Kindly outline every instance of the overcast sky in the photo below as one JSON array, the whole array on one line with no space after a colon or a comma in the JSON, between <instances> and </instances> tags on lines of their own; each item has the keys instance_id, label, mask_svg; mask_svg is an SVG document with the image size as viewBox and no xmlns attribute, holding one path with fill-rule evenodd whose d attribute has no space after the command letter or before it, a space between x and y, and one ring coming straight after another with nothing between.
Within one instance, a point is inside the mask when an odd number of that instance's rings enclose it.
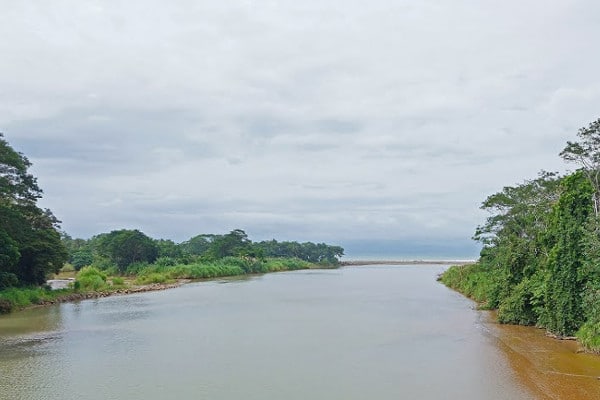
<instances>
[{"instance_id":1,"label":"overcast sky","mask_svg":"<svg viewBox=\"0 0 600 400\"><path fill-rule=\"evenodd\" d=\"M485 196L537 174L538 170L565 170L557 154L581 127L600 117L600 56L598 52L600 3L596 0L515 1L457 0L183 1L18 1L0 0L0 130L14 147L28 156L45 195L40 205L51 208L72 236L85 237L119 228L138 228L152 236L182 241L198 233L223 233L235 228L245 229L252 239L285 239L342 242L353 240L467 241L486 215L477 208Z\"/></svg>"}]
</instances>

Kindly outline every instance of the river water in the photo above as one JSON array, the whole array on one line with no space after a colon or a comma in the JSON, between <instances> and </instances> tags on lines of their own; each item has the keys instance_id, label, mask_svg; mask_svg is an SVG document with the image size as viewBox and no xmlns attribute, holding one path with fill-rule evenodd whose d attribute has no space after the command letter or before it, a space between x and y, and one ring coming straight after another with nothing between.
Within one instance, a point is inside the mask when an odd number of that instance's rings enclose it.
<instances>
[{"instance_id":1,"label":"river water","mask_svg":"<svg viewBox=\"0 0 600 400\"><path fill-rule=\"evenodd\" d=\"M446 266L414 266L377 266L275 273L250 278L191 283L177 289L93 300L28 310L0 317L0 398L4 400L137 399L285 400L444 399L480 400L561 398L545 396L531 382L538 377L524 379L510 343L514 335L489 323L487 315L473 309L473 303L435 281Z\"/></svg>"}]
</instances>

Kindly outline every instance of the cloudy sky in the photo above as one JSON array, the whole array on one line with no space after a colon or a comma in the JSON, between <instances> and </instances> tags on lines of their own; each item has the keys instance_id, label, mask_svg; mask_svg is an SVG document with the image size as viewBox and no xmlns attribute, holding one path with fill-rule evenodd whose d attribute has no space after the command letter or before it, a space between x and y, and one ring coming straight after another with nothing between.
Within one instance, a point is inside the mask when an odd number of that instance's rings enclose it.
<instances>
[{"instance_id":1,"label":"cloudy sky","mask_svg":"<svg viewBox=\"0 0 600 400\"><path fill-rule=\"evenodd\" d=\"M45 195L41 205L51 208L72 236L85 237L119 228L138 228L150 235L182 241L198 233L223 233L235 228L245 229L254 240L271 238L349 243L359 240L467 245L476 225L486 217L477 207L488 194L536 175L539 170L565 170L557 154L581 127L600 117L600 57L598 51L600 3L594 0L519 1L443 0L348 0L108 1L3 1L0 16L0 130L11 144L30 158Z\"/></svg>"}]
</instances>

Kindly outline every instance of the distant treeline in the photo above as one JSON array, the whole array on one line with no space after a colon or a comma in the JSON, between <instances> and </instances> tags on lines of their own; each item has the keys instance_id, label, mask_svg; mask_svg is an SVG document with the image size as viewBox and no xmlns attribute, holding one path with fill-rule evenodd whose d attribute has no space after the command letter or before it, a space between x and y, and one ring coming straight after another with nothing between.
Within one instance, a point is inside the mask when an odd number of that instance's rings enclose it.
<instances>
[{"instance_id":1,"label":"distant treeline","mask_svg":"<svg viewBox=\"0 0 600 400\"><path fill-rule=\"evenodd\" d=\"M481 207L490 213L485 223L477 228L474 239L483 244L479 262L471 266L450 268L441 278L443 282L480 302L484 308L497 309L500 322L539 326L560 337L576 335L586 348L596 351L600 350L600 119L577 132L578 141L568 143L560 155L565 161L578 165L579 170L562 176L556 173L543 172L536 178L516 186L506 187L501 191L488 197Z\"/></svg>"},{"instance_id":2,"label":"distant treeline","mask_svg":"<svg viewBox=\"0 0 600 400\"><path fill-rule=\"evenodd\" d=\"M206 234L198 235L182 243L176 243L170 240L154 239L137 230L118 230L97 235L90 239L73 239L68 234L60 232L59 222L50 210L40 208L36 202L43 196L36 179L28 170L31 164L25 155L14 150L0 132L0 290L15 287L42 285L50 275L58 272L68 261L77 271L86 265L107 274L124 274L145 271L165 273L165 266L179 266L169 270L168 278L193 277L198 278L302 268L307 268L311 264L337 264L344 251L341 247L323 244L269 241L255 243L249 240L245 232L237 229L223 235Z\"/></svg>"},{"instance_id":3,"label":"distant treeline","mask_svg":"<svg viewBox=\"0 0 600 400\"><path fill-rule=\"evenodd\" d=\"M275 240L258 242L252 242L243 230L236 229L227 234L200 234L178 244L171 240L154 239L137 230L123 229L97 235L89 239L73 239L65 233L62 237L62 241L69 254L68 261L77 271L85 266L91 266L124 274L135 271L140 268L140 264L155 264L169 266L211 262L231 257L249 260L264 260L268 258L294 258L311 263L333 265L339 263L339 259L344 253L343 248L322 243L317 244L310 242L301 243L295 242L279 242Z\"/></svg>"}]
</instances>

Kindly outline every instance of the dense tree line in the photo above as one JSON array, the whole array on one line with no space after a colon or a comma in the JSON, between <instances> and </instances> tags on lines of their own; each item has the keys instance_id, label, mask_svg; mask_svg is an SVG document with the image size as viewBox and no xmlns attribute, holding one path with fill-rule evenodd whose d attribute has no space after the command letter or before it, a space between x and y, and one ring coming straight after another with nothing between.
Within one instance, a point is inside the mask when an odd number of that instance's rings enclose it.
<instances>
[{"instance_id":1,"label":"dense tree line","mask_svg":"<svg viewBox=\"0 0 600 400\"><path fill-rule=\"evenodd\" d=\"M520 185L508 187L486 199L481 207L491 213L485 223L477 228L474 238L484 244L477 264L464 268L452 268L443 275L441 280L482 302L487 308L498 309L498 317L501 322L540 326L559 336L577 335L586 347L600 349L600 119L577 132L578 141L568 143L560 155L565 161L577 164L577 171L561 176L556 173L543 172L535 179L526 181Z\"/></svg>"},{"instance_id":2,"label":"dense tree line","mask_svg":"<svg viewBox=\"0 0 600 400\"><path fill-rule=\"evenodd\" d=\"M252 242L244 230L236 229L226 234L199 234L181 243L176 243L170 240L154 239L137 230L123 229L97 235L88 240L71 238L68 234L63 234L62 240L69 253L69 262L78 270L85 266L93 265L102 269L115 268L120 274L136 268L136 264L147 264L156 263L164 265L189 264L197 262L207 262L220 260L229 257L252 259L279 258L295 258L315 264L337 264L343 253L343 248L320 243L279 242L275 240L259 242Z\"/></svg>"},{"instance_id":3,"label":"dense tree line","mask_svg":"<svg viewBox=\"0 0 600 400\"><path fill-rule=\"evenodd\" d=\"M152 264L167 266L208 263L231 258L230 263L243 265L245 274L262 270L252 260L260 260L264 268L266 258L294 258L312 263L325 264L337 264L344 251L341 247L322 244L272 241L255 243L251 241L243 230L236 229L226 234L201 234L181 243L163 239L154 239L137 230L123 229L97 235L89 239L72 238L68 234L59 231L59 223L50 210L38 207L37 202L42 196L42 191L39 187L36 178L28 172L31 164L27 157L13 149L0 132L0 289L16 286L42 285L50 274L57 273L68 261L77 271L86 266L93 266L119 274L134 272L142 266Z\"/></svg>"}]
</instances>

